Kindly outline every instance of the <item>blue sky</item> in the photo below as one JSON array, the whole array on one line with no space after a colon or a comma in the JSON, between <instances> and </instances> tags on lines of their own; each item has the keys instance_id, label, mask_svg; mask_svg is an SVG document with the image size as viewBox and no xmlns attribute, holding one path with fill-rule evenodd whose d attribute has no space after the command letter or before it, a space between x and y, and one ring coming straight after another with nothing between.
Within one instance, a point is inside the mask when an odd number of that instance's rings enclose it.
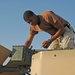
<instances>
[{"instance_id":1,"label":"blue sky","mask_svg":"<svg viewBox=\"0 0 75 75\"><path fill-rule=\"evenodd\" d=\"M29 10L31 10L37 14L39 14L45 11L50 10L54 11L56 13L65 19L68 20L74 29L75 31L75 0L50 0L46 1L48 0L39 0L41 1L35 0L0 0L0 45L2 45L11 50L12 50L12 46L15 45L23 45L26 40L28 36L29 30L29 24L24 21L23 19L23 15L24 11ZM50 37L50 35L44 32L42 32L37 35L35 37L32 43L33 48L37 49L41 49L41 43L45 40L49 39Z\"/></svg>"}]
</instances>

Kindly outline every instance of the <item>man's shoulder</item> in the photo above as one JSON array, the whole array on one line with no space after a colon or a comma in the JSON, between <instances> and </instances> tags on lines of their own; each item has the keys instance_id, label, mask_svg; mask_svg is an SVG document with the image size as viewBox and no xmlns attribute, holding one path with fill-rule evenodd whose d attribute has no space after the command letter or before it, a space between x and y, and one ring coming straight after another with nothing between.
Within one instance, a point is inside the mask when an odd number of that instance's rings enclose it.
<instances>
[{"instance_id":1,"label":"man's shoulder","mask_svg":"<svg viewBox=\"0 0 75 75\"><path fill-rule=\"evenodd\" d=\"M37 26L32 26L31 24L30 29L30 34L33 34L34 35L38 33Z\"/></svg>"},{"instance_id":2,"label":"man's shoulder","mask_svg":"<svg viewBox=\"0 0 75 75\"><path fill-rule=\"evenodd\" d=\"M36 26L30 25L30 30L36 31L38 28L36 24Z\"/></svg>"},{"instance_id":3,"label":"man's shoulder","mask_svg":"<svg viewBox=\"0 0 75 75\"><path fill-rule=\"evenodd\" d=\"M43 15L53 13L53 11L49 10L44 12L43 12L39 15Z\"/></svg>"},{"instance_id":4,"label":"man's shoulder","mask_svg":"<svg viewBox=\"0 0 75 75\"><path fill-rule=\"evenodd\" d=\"M42 12L39 16L41 20L41 21L45 22L43 21L49 22L51 21L49 20L53 18L51 17L53 14L52 15L53 11L44 11L46 12ZM43 19L44 19L45 20L43 20Z\"/></svg>"}]
</instances>

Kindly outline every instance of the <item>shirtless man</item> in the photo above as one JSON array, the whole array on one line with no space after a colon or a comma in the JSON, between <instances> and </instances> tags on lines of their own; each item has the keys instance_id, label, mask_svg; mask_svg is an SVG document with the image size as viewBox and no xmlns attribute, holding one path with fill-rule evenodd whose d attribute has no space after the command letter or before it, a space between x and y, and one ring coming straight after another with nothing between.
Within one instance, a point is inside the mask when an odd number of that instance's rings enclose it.
<instances>
[{"instance_id":1,"label":"shirtless man","mask_svg":"<svg viewBox=\"0 0 75 75\"><path fill-rule=\"evenodd\" d=\"M26 41L24 44L24 46L28 47L29 48L35 35L39 32L42 31L44 31L50 34L52 36L46 40L42 43L42 47L50 49L63 49L70 48L74 48L74 31L69 22L64 19L58 15L56 14L52 11L47 11L42 13L38 15L37 15L33 12L31 10L27 10L26 12L25 10L23 17L26 22L30 24L30 32Z\"/></svg>"}]
</instances>

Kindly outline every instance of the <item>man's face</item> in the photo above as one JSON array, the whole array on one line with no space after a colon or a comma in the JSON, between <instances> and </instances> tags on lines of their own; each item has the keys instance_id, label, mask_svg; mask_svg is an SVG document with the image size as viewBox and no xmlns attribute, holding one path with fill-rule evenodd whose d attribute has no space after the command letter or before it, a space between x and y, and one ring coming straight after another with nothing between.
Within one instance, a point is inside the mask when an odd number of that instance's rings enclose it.
<instances>
[{"instance_id":1,"label":"man's face","mask_svg":"<svg viewBox=\"0 0 75 75\"><path fill-rule=\"evenodd\" d=\"M31 25L34 25L34 27L37 23L37 19L35 15L33 15L33 16L28 19L30 20L25 21Z\"/></svg>"}]
</instances>

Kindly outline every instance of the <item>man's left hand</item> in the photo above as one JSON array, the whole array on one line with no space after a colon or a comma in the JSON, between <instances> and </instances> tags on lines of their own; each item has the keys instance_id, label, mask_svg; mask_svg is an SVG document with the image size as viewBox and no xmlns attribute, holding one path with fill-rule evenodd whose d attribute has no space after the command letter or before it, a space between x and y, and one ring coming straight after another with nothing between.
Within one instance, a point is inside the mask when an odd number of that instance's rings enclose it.
<instances>
[{"instance_id":1,"label":"man's left hand","mask_svg":"<svg viewBox=\"0 0 75 75\"><path fill-rule=\"evenodd\" d=\"M42 47L47 48L48 48L51 43L47 40L46 40L42 43Z\"/></svg>"}]
</instances>

